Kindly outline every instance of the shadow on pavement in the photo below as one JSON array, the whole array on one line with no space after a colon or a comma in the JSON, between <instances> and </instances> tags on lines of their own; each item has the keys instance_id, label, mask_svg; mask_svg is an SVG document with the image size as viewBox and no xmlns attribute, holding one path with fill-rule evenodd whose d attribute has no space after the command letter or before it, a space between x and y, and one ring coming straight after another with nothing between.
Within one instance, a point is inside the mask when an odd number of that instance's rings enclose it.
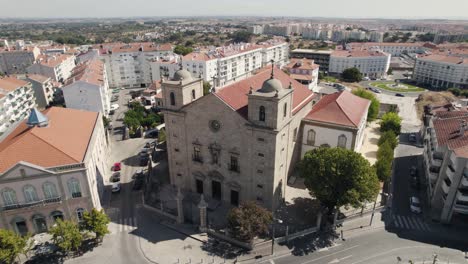
<instances>
[{"instance_id":1,"label":"shadow on pavement","mask_svg":"<svg viewBox=\"0 0 468 264\"><path fill-rule=\"evenodd\" d=\"M209 238L208 241L201 246L201 249L206 252L211 256L215 256L227 259L233 259L243 255L248 254L248 251L244 249L237 247L236 247L229 243L221 241L211 238Z\"/></svg>"},{"instance_id":2,"label":"shadow on pavement","mask_svg":"<svg viewBox=\"0 0 468 264\"><path fill-rule=\"evenodd\" d=\"M316 251L316 250L334 245L334 241L340 236L333 230L326 232L322 232L301 237L287 243L282 243L279 245L285 245L291 250L291 254L295 256L302 256L310 254Z\"/></svg>"}]
</instances>

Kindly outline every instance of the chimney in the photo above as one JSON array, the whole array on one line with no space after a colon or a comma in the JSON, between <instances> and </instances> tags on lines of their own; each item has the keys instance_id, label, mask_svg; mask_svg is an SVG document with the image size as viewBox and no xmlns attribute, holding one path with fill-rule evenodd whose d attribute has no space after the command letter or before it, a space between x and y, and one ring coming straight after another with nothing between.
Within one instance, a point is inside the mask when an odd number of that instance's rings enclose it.
<instances>
[{"instance_id":1,"label":"chimney","mask_svg":"<svg viewBox=\"0 0 468 264\"><path fill-rule=\"evenodd\" d=\"M460 137L464 136L464 135L466 128L467 125L465 120L462 120L460 123L459 135Z\"/></svg>"}]
</instances>

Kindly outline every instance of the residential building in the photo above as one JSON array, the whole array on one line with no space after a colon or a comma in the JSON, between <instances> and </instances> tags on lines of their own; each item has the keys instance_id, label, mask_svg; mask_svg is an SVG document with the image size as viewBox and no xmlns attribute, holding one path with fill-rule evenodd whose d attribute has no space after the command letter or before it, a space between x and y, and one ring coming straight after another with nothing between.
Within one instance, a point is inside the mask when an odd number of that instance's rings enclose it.
<instances>
[{"instance_id":1,"label":"residential building","mask_svg":"<svg viewBox=\"0 0 468 264\"><path fill-rule=\"evenodd\" d=\"M364 139L364 133L366 125L368 109L370 105L370 101L354 95L346 90L324 96L303 119L303 125L301 157L307 152L318 147L340 147L353 150L357 152L360 150Z\"/></svg>"},{"instance_id":2,"label":"residential building","mask_svg":"<svg viewBox=\"0 0 468 264\"><path fill-rule=\"evenodd\" d=\"M433 42L437 44L445 42L463 42L468 41L468 33L460 33L440 34L440 33L435 35L434 40Z\"/></svg>"},{"instance_id":3,"label":"residential building","mask_svg":"<svg viewBox=\"0 0 468 264\"><path fill-rule=\"evenodd\" d=\"M387 53L393 56L399 56L402 54L414 53L421 54L428 50L428 48L424 47L425 43L421 42L411 43L403 43L381 42L353 42L346 44L345 48L337 47L337 49L356 50L379 50L385 53Z\"/></svg>"},{"instance_id":4,"label":"residential building","mask_svg":"<svg viewBox=\"0 0 468 264\"><path fill-rule=\"evenodd\" d=\"M27 68L27 74L36 74L43 75L49 77L58 82L63 82L70 77L71 73L75 66L75 56L67 54L59 54L55 55L49 55L51 56L43 55L39 56L39 57L35 63Z\"/></svg>"},{"instance_id":5,"label":"residential building","mask_svg":"<svg viewBox=\"0 0 468 264\"><path fill-rule=\"evenodd\" d=\"M39 109L43 109L50 105L50 104L54 99L54 83L52 78L46 76L35 74L29 74L24 76L24 80L32 84L32 88L34 92L34 96L36 100L36 104Z\"/></svg>"},{"instance_id":6,"label":"residential building","mask_svg":"<svg viewBox=\"0 0 468 264\"><path fill-rule=\"evenodd\" d=\"M272 25L269 24L265 25L263 30L263 34L269 35L280 36L287 36L291 35L291 25L287 24L283 25Z\"/></svg>"},{"instance_id":7,"label":"residential building","mask_svg":"<svg viewBox=\"0 0 468 264\"><path fill-rule=\"evenodd\" d=\"M443 89L455 87L458 88L468 88L468 56L464 57L457 54L445 53L443 54L434 54L417 57L413 71L413 80L420 84L429 86L433 88Z\"/></svg>"},{"instance_id":8,"label":"residential building","mask_svg":"<svg viewBox=\"0 0 468 264\"><path fill-rule=\"evenodd\" d=\"M172 78L175 72L180 69L181 65L180 63L181 61L179 57L180 56L169 56L164 58L160 57L152 60L150 62L151 74L152 78L152 82L161 80L163 78Z\"/></svg>"},{"instance_id":9,"label":"residential building","mask_svg":"<svg viewBox=\"0 0 468 264\"><path fill-rule=\"evenodd\" d=\"M369 33L369 41L372 42L376 42L380 43L383 42L383 38L384 34L383 32L373 31Z\"/></svg>"},{"instance_id":10,"label":"residential building","mask_svg":"<svg viewBox=\"0 0 468 264\"><path fill-rule=\"evenodd\" d=\"M315 64L313 60L305 59L291 59L289 64L283 68L291 75L289 76L302 84L307 86L311 90L318 93L317 89L319 70L319 65Z\"/></svg>"},{"instance_id":11,"label":"residential building","mask_svg":"<svg viewBox=\"0 0 468 264\"><path fill-rule=\"evenodd\" d=\"M262 25L252 25L254 26L249 26L248 28L249 32L250 32L254 34L263 34L264 30L264 26Z\"/></svg>"},{"instance_id":12,"label":"residential building","mask_svg":"<svg viewBox=\"0 0 468 264\"><path fill-rule=\"evenodd\" d=\"M118 87L128 88L135 87L147 87L155 80L152 76L151 62L161 57L173 56L173 47L169 44L155 44L151 42L144 42L142 43L107 43L98 45L99 52L101 60L104 62L107 70L109 85L111 88Z\"/></svg>"},{"instance_id":13,"label":"residential building","mask_svg":"<svg viewBox=\"0 0 468 264\"><path fill-rule=\"evenodd\" d=\"M0 49L0 72L4 73L11 74L25 73L27 68L33 64L36 60L40 54L40 50L36 47L29 47L25 48L24 46L10 47L8 45Z\"/></svg>"},{"instance_id":14,"label":"residential building","mask_svg":"<svg viewBox=\"0 0 468 264\"><path fill-rule=\"evenodd\" d=\"M429 210L432 218L443 223L451 223L458 218L465 222L468 211L468 131L467 123L468 121L468 113L466 110L458 111L426 111L423 133L424 143L424 170L423 174L427 183L427 192L430 203Z\"/></svg>"},{"instance_id":15,"label":"residential building","mask_svg":"<svg viewBox=\"0 0 468 264\"><path fill-rule=\"evenodd\" d=\"M280 70L275 68L273 73L268 69L263 69L255 75L222 88L203 97L202 79L193 78L187 70L177 71L173 79L162 82L164 105L163 111L165 116L169 167L171 183L183 189L204 195L207 200L222 201L235 205L243 201L255 200L267 208L275 208L284 197L287 178L293 168L296 160L300 158L299 144L296 144L300 128L301 119L310 111L317 98L312 92Z\"/></svg>"},{"instance_id":16,"label":"residential building","mask_svg":"<svg viewBox=\"0 0 468 264\"><path fill-rule=\"evenodd\" d=\"M327 72L329 71L330 55L331 57L332 50L322 50L302 49L296 49L290 52L291 59L292 58L296 58L300 59L304 58L309 59L314 61L314 63L319 65L320 67L320 71Z\"/></svg>"},{"instance_id":17,"label":"residential building","mask_svg":"<svg viewBox=\"0 0 468 264\"><path fill-rule=\"evenodd\" d=\"M70 77L62 88L64 98L67 108L71 108L103 113L103 115L107 117L110 110L110 104L111 92L109 89L109 85L107 77L106 68L102 61L96 59L94 60L87 61L77 66Z\"/></svg>"},{"instance_id":18,"label":"residential building","mask_svg":"<svg viewBox=\"0 0 468 264\"><path fill-rule=\"evenodd\" d=\"M213 48L207 50L195 51L183 57L182 62L183 67L189 71L195 78L200 77L205 81L209 82L216 87L222 87L231 83L251 76L253 72L269 64L273 60L275 64L281 67L284 66L288 59L288 52L289 48L287 43L281 40L274 39L269 41L258 44L244 43L233 44L228 46Z\"/></svg>"},{"instance_id":19,"label":"residential building","mask_svg":"<svg viewBox=\"0 0 468 264\"><path fill-rule=\"evenodd\" d=\"M380 78L385 77L389 68L390 64L391 55L380 51L364 50L337 50L331 53L330 59L329 72L331 74L340 74L346 69L355 67L365 76L372 78Z\"/></svg>"},{"instance_id":20,"label":"residential building","mask_svg":"<svg viewBox=\"0 0 468 264\"><path fill-rule=\"evenodd\" d=\"M58 219L72 220L79 222L83 220L83 213L93 208L101 209L101 202L103 191L103 177L106 177L109 169L108 156L108 149L101 113L56 107L52 107L42 113L35 109L31 113L27 121L23 122L0 143L0 228L12 230L22 235L47 232L49 228L53 226Z\"/></svg>"},{"instance_id":21,"label":"residential building","mask_svg":"<svg viewBox=\"0 0 468 264\"><path fill-rule=\"evenodd\" d=\"M11 76L9 77L0 78L0 136L6 132L8 128L14 126L14 124L24 119L29 113L30 109L36 107L36 102L31 83L16 78L16 77Z\"/></svg>"}]
</instances>

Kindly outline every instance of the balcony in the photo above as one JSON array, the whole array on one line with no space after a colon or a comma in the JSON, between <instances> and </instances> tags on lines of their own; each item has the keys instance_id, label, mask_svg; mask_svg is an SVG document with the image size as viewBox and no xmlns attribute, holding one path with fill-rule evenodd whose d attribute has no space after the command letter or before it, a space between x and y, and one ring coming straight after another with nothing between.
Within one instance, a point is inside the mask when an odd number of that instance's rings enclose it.
<instances>
[{"instance_id":1,"label":"balcony","mask_svg":"<svg viewBox=\"0 0 468 264\"><path fill-rule=\"evenodd\" d=\"M57 203L61 203L62 200L61 197L56 197L54 198L50 198L37 201L21 203L10 205L3 206L3 210L5 211L18 209L31 207L40 206L44 206L48 204Z\"/></svg>"},{"instance_id":2,"label":"balcony","mask_svg":"<svg viewBox=\"0 0 468 264\"><path fill-rule=\"evenodd\" d=\"M194 162L203 164L203 158L199 156L195 155L192 155L192 161Z\"/></svg>"},{"instance_id":3,"label":"balcony","mask_svg":"<svg viewBox=\"0 0 468 264\"><path fill-rule=\"evenodd\" d=\"M444 191L445 194L448 194L449 190L449 186L447 185L445 181L443 182L442 182L441 186L443 191Z\"/></svg>"},{"instance_id":4,"label":"balcony","mask_svg":"<svg viewBox=\"0 0 468 264\"><path fill-rule=\"evenodd\" d=\"M461 181L461 187L468 188L468 178L465 176L464 176Z\"/></svg>"},{"instance_id":5,"label":"balcony","mask_svg":"<svg viewBox=\"0 0 468 264\"><path fill-rule=\"evenodd\" d=\"M464 190L459 190L457 193L457 200L459 201L468 203L468 191Z\"/></svg>"},{"instance_id":6,"label":"balcony","mask_svg":"<svg viewBox=\"0 0 468 264\"><path fill-rule=\"evenodd\" d=\"M458 204L455 204L454 208L453 208L456 212L464 214L468 214L468 204L466 205L461 205L457 203Z\"/></svg>"},{"instance_id":7,"label":"balcony","mask_svg":"<svg viewBox=\"0 0 468 264\"><path fill-rule=\"evenodd\" d=\"M233 172L240 173L240 169L238 165L236 164L228 164L229 171Z\"/></svg>"}]
</instances>

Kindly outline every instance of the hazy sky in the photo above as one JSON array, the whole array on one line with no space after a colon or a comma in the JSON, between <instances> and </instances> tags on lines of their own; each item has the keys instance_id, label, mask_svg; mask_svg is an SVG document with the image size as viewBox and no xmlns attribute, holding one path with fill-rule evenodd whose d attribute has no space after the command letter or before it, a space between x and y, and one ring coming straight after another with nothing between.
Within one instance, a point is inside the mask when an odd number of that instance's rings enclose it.
<instances>
[{"instance_id":1,"label":"hazy sky","mask_svg":"<svg viewBox=\"0 0 468 264\"><path fill-rule=\"evenodd\" d=\"M53 17L121 17L144 16L177 16L230 15L291 16L316 17L378 17L387 18L391 17L406 18L468 18L468 0L228 0L105 0L0 0L0 18L38 17L42 18Z\"/></svg>"}]
</instances>

